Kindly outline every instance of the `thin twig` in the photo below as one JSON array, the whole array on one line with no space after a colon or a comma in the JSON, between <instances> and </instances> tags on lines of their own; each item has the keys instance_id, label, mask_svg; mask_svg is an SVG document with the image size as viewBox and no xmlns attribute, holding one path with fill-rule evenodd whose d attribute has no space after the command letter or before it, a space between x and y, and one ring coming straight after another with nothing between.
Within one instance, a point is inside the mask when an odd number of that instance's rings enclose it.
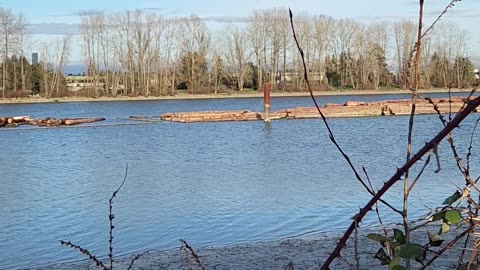
<instances>
[{"instance_id":1,"label":"thin twig","mask_svg":"<svg viewBox=\"0 0 480 270\"><path fill-rule=\"evenodd\" d=\"M125 183L127 178L128 172L128 164L126 164L125 172L123 181L122 182L118 188L112 194L112 195L109 200L109 226L110 224L109 231L109 255L108 255L110 263L110 270L113 270L113 261L114 263L113 256L113 232L114 228L113 224L113 220L115 217L113 213L113 201L117 194L123 186Z\"/></svg>"},{"instance_id":2,"label":"thin twig","mask_svg":"<svg viewBox=\"0 0 480 270\"><path fill-rule=\"evenodd\" d=\"M460 2L462 0L452 0L439 15L436 19L422 35L421 38L422 39L432 31L434 27L448 11L450 9L454 7L456 2Z\"/></svg>"},{"instance_id":3,"label":"thin twig","mask_svg":"<svg viewBox=\"0 0 480 270\"><path fill-rule=\"evenodd\" d=\"M345 263L347 265L348 265L351 270L355 270L355 269L354 265L353 265L346 260L348 259L343 258L345 257L339 256L339 259Z\"/></svg>"},{"instance_id":4,"label":"thin twig","mask_svg":"<svg viewBox=\"0 0 480 270\"><path fill-rule=\"evenodd\" d=\"M386 237L388 238L388 231L386 227L385 227L379 211L378 203L377 202L374 206L375 208L375 212L380 225L385 236ZM371 181L367 171L365 167L362 167L362 169L369 184L372 191L374 189ZM384 243L388 246L386 247L389 254L390 255L392 255L390 251L391 251L389 242Z\"/></svg>"},{"instance_id":5,"label":"thin twig","mask_svg":"<svg viewBox=\"0 0 480 270\"><path fill-rule=\"evenodd\" d=\"M282 269L287 270L294 270L293 261L291 261Z\"/></svg>"},{"instance_id":6,"label":"thin twig","mask_svg":"<svg viewBox=\"0 0 480 270\"><path fill-rule=\"evenodd\" d=\"M468 150L467 157L466 155L467 163L467 171L470 172L470 161L472 153L473 144L473 140L476 129L480 121L480 117L478 117L472 130L471 137L470 135L470 140Z\"/></svg>"},{"instance_id":7,"label":"thin twig","mask_svg":"<svg viewBox=\"0 0 480 270\"><path fill-rule=\"evenodd\" d=\"M328 270L330 265L333 261L333 260L339 256L341 251L345 245L350 236L353 232L355 227L372 208L375 203L398 181L400 180L402 175L422 158L426 154L435 147L453 130L458 127L460 123L476 109L480 104L480 97L477 97L469 102L466 108L458 113L447 126L443 128L440 132L413 155L411 159L398 169L386 183L383 186L360 211L354 218L354 220L349 227L343 236L338 242L336 247L321 267L322 270Z\"/></svg>"},{"instance_id":8,"label":"thin twig","mask_svg":"<svg viewBox=\"0 0 480 270\"><path fill-rule=\"evenodd\" d=\"M86 256L92 261L95 263L97 267L99 267L104 270L110 270L110 268L108 268L95 256L88 250L81 247L72 243L69 241L64 241L60 240L61 245L67 246L74 249L78 250L78 251Z\"/></svg>"},{"instance_id":9,"label":"thin twig","mask_svg":"<svg viewBox=\"0 0 480 270\"><path fill-rule=\"evenodd\" d=\"M127 269L128 270L132 270L135 262L136 261L141 257L147 253L149 252L147 251L146 251L142 253L137 255L131 260Z\"/></svg>"},{"instance_id":10,"label":"thin twig","mask_svg":"<svg viewBox=\"0 0 480 270\"><path fill-rule=\"evenodd\" d=\"M423 166L422 167L420 171L412 182L409 188L408 189L408 195L411 192L418 181L428 165L430 161L431 157L431 155L429 155L425 161ZM434 151L433 149L432 151Z\"/></svg>"},{"instance_id":11,"label":"thin twig","mask_svg":"<svg viewBox=\"0 0 480 270\"><path fill-rule=\"evenodd\" d=\"M190 264L188 251L189 252L190 252L196 263L202 270L205 270L205 268L199 257L192 248L193 247L189 246L187 242L181 239L178 240L182 243L182 245L181 249L185 251L187 263L189 263ZM191 269L191 264L190 267Z\"/></svg>"},{"instance_id":12,"label":"thin twig","mask_svg":"<svg viewBox=\"0 0 480 270\"><path fill-rule=\"evenodd\" d=\"M370 189L362 178L353 164L350 158L343 150L336 140L334 135L326 118L320 108L311 88L310 83L308 77L308 71L306 65L304 54L303 50L300 45L297 38L293 22L293 12L289 9L291 28L292 28L293 36L295 41L302 60L304 71L304 79L306 83L311 98L317 110L321 117L323 122L326 127L331 141L336 147L348 164L354 173L355 177L370 194L374 197L374 191ZM403 212L394 207L390 204L381 199L380 201L392 210L400 214Z\"/></svg>"},{"instance_id":13,"label":"thin twig","mask_svg":"<svg viewBox=\"0 0 480 270\"><path fill-rule=\"evenodd\" d=\"M464 231L460 234L455 237L455 238L439 251L438 252L437 254L428 261L425 264L421 269L425 269L429 266L436 260L445 252L455 246L456 243L472 230L472 228L470 227Z\"/></svg>"},{"instance_id":14,"label":"thin twig","mask_svg":"<svg viewBox=\"0 0 480 270\"><path fill-rule=\"evenodd\" d=\"M412 90L412 102L408 128L407 145L406 161L408 162L411 157L413 138L413 132L416 107L416 103L418 98L418 91L420 79L419 68L419 64L421 52L422 38L423 17L424 11L424 0L419 0L419 9L418 34L417 41L415 46L414 79L415 84ZM405 240L406 244L410 244L410 233L408 215L408 204L411 187L409 187L409 169L407 169L404 174L403 189L403 211L402 215L404 231L405 235ZM410 260L408 257L406 260L406 268L410 270ZM411 59L409 59L409 67L411 62ZM426 160L429 161L429 158Z\"/></svg>"},{"instance_id":15,"label":"thin twig","mask_svg":"<svg viewBox=\"0 0 480 270\"><path fill-rule=\"evenodd\" d=\"M329 138L336 147L338 149L353 171L357 180L364 184L365 183L358 172L347 154L343 150L337 142L328 122L325 116L321 110L311 88L310 83L308 77L308 68L307 70L304 54L304 52L299 43L296 35L295 28L293 22L293 13L289 8L290 21L294 39L298 50L301 56L304 72L304 79L306 83L311 98L327 129L329 136Z\"/></svg>"},{"instance_id":16,"label":"thin twig","mask_svg":"<svg viewBox=\"0 0 480 270\"><path fill-rule=\"evenodd\" d=\"M358 237L358 224L357 224L355 229L354 238L354 254L356 265L355 264L356 268L354 269L359 270L360 268L360 259L358 245L359 244Z\"/></svg>"}]
</instances>

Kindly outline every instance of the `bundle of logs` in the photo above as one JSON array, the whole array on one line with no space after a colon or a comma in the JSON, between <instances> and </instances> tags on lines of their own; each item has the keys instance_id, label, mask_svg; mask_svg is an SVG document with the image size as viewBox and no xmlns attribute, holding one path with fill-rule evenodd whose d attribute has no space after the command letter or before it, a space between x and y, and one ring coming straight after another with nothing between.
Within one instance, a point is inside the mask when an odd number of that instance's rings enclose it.
<instances>
[{"instance_id":1,"label":"bundle of logs","mask_svg":"<svg viewBox=\"0 0 480 270\"><path fill-rule=\"evenodd\" d=\"M50 118L52 117L37 119L32 119L27 116L17 116L13 117L0 117L0 127L17 127L21 125L49 126L69 126L88 123L91 123L105 120L105 118L66 118L68 119Z\"/></svg>"},{"instance_id":2,"label":"bundle of logs","mask_svg":"<svg viewBox=\"0 0 480 270\"><path fill-rule=\"evenodd\" d=\"M361 117L376 116L399 115L407 115L411 114L412 102L409 98L408 100L391 100L368 102L363 102L349 101L343 104L327 104L321 108L322 113L327 117ZM185 123L200 122L244 121L260 120L264 118L262 113L245 110L246 111L210 111L167 113L161 115L160 120ZM299 108L287 109L273 112L269 115L271 120L286 119L297 119L320 118L319 113L315 107L297 107ZM437 110L442 113L457 113L468 100L462 97L453 97L451 98L437 98L431 100L435 104ZM420 98L416 104L416 114L433 114L437 113L433 105L428 101Z\"/></svg>"}]
</instances>

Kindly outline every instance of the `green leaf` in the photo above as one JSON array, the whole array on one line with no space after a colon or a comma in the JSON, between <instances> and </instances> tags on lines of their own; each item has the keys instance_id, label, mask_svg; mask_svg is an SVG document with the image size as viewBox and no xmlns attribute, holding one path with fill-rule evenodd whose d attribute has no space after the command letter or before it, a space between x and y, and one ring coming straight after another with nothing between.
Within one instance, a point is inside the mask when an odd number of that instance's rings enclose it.
<instances>
[{"instance_id":1,"label":"green leaf","mask_svg":"<svg viewBox=\"0 0 480 270\"><path fill-rule=\"evenodd\" d=\"M393 229L394 233L394 237L397 242L403 245L406 243L405 237L402 231L397 229Z\"/></svg>"},{"instance_id":2,"label":"green leaf","mask_svg":"<svg viewBox=\"0 0 480 270\"><path fill-rule=\"evenodd\" d=\"M396 265L390 270L406 270L406 268L400 265Z\"/></svg>"},{"instance_id":3,"label":"green leaf","mask_svg":"<svg viewBox=\"0 0 480 270\"><path fill-rule=\"evenodd\" d=\"M454 203L462 197L462 194L458 191L457 190L454 194L447 198L445 200L442 204L445 205L450 205Z\"/></svg>"},{"instance_id":4,"label":"green leaf","mask_svg":"<svg viewBox=\"0 0 480 270\"><path fill-rule=\"evenodd\" d=\"M395 256L391 261L389 265L389 270L391 270L395 268L395 266L398 266L400 264L401 258L400 256Z\"/></svg>"},{"instance_id":5,"label":"green leaf","mask_svg":"<svg viewBox=\"0 0 480 270\"><path fill-rule=\"evenodd\" d=\"M440 234L448 233L450 231L450 227L447 223L443 223L440 230L439 234L442 235Z\"/></svg>"},{"instance_id":6,"label":"green leaf","mask_svg":"<svg viewBox=\"0 0 480 270\"><path fill-rule=\"evenodd\" d=\"M379 234L375 234L371 233L373 234L368 234L367 237L368 238L375 241L381 243L383 247L384 245L384 244L387 240L388 239L384 236Z\"/></svg>"},{"instance_id":7,"label":"green leaf","mask_svg":"<svg viewBox=\"0 0 480 270\"><path fill-rule=\"evenodd\" d=\"M380 261L382 265L389 265L391 261L390 257L388 256L383 248L380 248L377 252L374 257Z\"/></svg>"},{"instance_id":8,"label":"green leaf","mask_svg":"<svg viewBox=\"0 0 480 270\"><path fill-rule=\"evenodd\" d=\"M457 210L448 210L445 214L445 219L446 223L451 224L457 224L460 222L461 218L461 213Z\"/></svg>"},{"instance_id":9,"label":"green leaf","mask_svg":"<svg viewBox=\"0 0 480 270\"><path fill-rule=\"evenodd\" d=\"M423 254L423 248L421 245L417 244L406 244L408 245L404 245L400 250L399 255L400 257L409 259L417 257L421 257Z\"/></svg>"},{"instance_id":10,"label":"green leaf","mask_svg":"<svg viewBox=\"0 0 480 270\"><path fill-rule=\"evenodd\" d=\"M426 233L428 233L429 241L430 245L436 247L441 245L444 241L441 236L433 232L429 231Z\"/></svg>"},{"instance_id":11,"label":"green leaf","mask_svg":"<svg viewBox=\"0 0 480 270\"><path fill-rule=\"evenodd\" d=\"M415 261L416 261L421 264L424 265L424 262L426 259L427 254L425 249L423 249L422 255L418 257L415 257Z\"/></svg>"},{"instance_id":12,"label":"green leaf","mask_svg":"<svg viewBox=\"0 0 480 270\"><path fill-rule=\"evenodd\" d=\"M435 214L431 217L431 221L435 221L442 220L445 218L445 213L447 212L443 211Z\"/></svg>"}]
</instances>

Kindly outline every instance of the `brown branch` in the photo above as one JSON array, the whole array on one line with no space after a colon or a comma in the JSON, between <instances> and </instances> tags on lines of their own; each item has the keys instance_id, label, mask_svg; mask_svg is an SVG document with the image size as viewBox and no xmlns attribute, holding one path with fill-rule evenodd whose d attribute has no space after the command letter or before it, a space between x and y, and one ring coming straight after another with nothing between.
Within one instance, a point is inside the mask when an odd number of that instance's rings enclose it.
<instances>
[{"instance_id":1,"label":"brown branch","mask_svg":"<svg viewBox=\"0 0 480 270\"><path fill-rule=\"evenodd\" d=\"M408 195L411 192L418 181L428 165L430 161L431 157L431 155L428 155L426 160L425 160L424 164L421 169L420 171L412 182L409 188L408 189ZM431 150L434 151L435 148Z\"/></svg>"},{"instance_id":2,"label":"brown branch","mask_svg":"<svg viewBox=\"0 0 480 270\"><path fill-rule=\"evenodd\" d=\"M311 98L314 103L315 107L320 115L325 126L326 126L329 136L329 138L339 151L350 167L354 173L356 178L373 197L375 195L374 191L369 189L353 164L350 158L343 150L336 140L334 135L326 118L320 108L311 88L310 83L308 77L308 73L307 69L303 50L300 45L297 38L293 22L293 12L289 9L291 28L292 28L293 36L295 41L301 57L304 70L304 79L307 85L308 90ZM384 204L392 210L400 214L403 213L394 207L383 200L379 200Z\"/></svg>"},{"instance_id":3,"label":"brown branch","mask_svg":"<svg viewBox=\"0 0 480 270\"><path fill-rule=\"evenodd\" d=\"M294 270L293 261L291 261L282 269L287 270Z\"/></svg>"},{"instance_id":4,"label":"brown branch","mask_svg":"<svg viewBox=\"0 0 480 270\"><path fill-rule=\"evenodd\" d=\"M456 2L460 2L462 0L452 0L440 14L436 19L422 35L421 38L422 39L430 32L432 31L434 27L448 11L450 9L454 7Z\"/></svg>"},{"instance_id":5,"label":"brown branch","mask_svg":"<svg viewBox=\"0 0 480 270\"><path fill-rule=\"evenodd\" d=\"M377 216L379 223L386 237L388 237L388 232L386 228L383 223L383 221L381 217L378 205L378 203L377 203L373 206L375 206L375 212ZM362 167L362 171L363 170L369 184L372 190L373 190L373 186L369 176L367 172L365 167ZM390 251L389 249L388 251Z\"/></svg>"},{"instance_id":6,"label":"brown branch","mask_svg":"<svg viewBox=\"0 0 480 270\"><path fill-rule=\"evenodd\" d=\"M478 117L476 121L473 129L472 130L472 131L469 144L467 156L466 155L467 163L467 168L466 168L469 173L470 169L470 161L472 153L473 144L473 140L476 129L480 121L480 117Z\"/></svg>"},{"instance_id":7,"label":"brown branch","mask_svg":"<svg viewBox=\"0 0 480 270\"><path fill-rule=\"evenodd\" d=\"M470 227L464 231L460 234L455 237L455 238L439 251L437 252L435 256L430 259L427 263L425 263L421 269L425 269L429 266L445 252L450 249L461 239L472 230L472 227Z\"/></svg>"},{"instance_id":8,"label":"brown branch","mask_svg":"<svg viewBox=\"0 0 480 270\"><path fill-rule=\"evenodd\" d=\"M434 27L448 11L450 9L454 7L456 2L460 2L462 0L452 0L439 15L436 19L427 29L423 34L420 34L422 32L419 32L417 39L417 42L411 52L410 51L409 59L407 62L407 67L406 75L407 87L410 88L409 85L410 70L412 65L411 63L413 58L414 54L419 55L421 54L416 52L418 48L419 48L421 44L418 41L420 41L434 29ZM420 12L421 18L420 16L419 21L423 22L423 4L424 0L420 0ZM414 64L418 66L419 61L418 63L419 58L416 57L417 62ZM420 31L422 25L420 23L419 27ZM417 87L418 83L414 86ZM415 75L415 76L417 80L417 75Z\"/></svg>"},{"instance_id":9,"label":"brown branch","mask_svg":"<svg viewBox=\"0 0 480 270\"><path fill-rule=\"evenodd\" d=\"M186 255L187 262L190 264L188 252L190 252L196 263L202 270L205 270L205 268L199 257L195 252L191 246L189 246L187 242L181 239L179 240L182 244L182 245L181 249L185 251ZM190 267L191 269L191 266Z\"/></svg>"},{"instance_id":10,"label":"brown branch","mask_svg":"<svg viewBox=\"0 0 480 270\"><path fill-rule=\"evenodd\" d=\"M407 148L406 159L407 163L410 160L411 156L413 140L413 131L416 107L416 103L418 98L418 91L420 79L419 70L419 64L421 52L422 38L422 33L424 9L424 0L419 0L419 9L418 30L418 34L417 41L414 48L415 55L414 68L414 80L415 84L412 90L412 105L409 120L407 142ZM403 193L403 210L402 217L406 244L410 244L410 233L408 215L408 202L410 191L413 186L409 187L409 169L407 169L404 174ZM406 268L410 270L410 259L406 258ZM410 55L409 64L409 70L411 64L413 53ZM425 166L427 165L430 159L428 158ZM419 178L417 178L413 184L415 184ZM409 76L408 73L407 80L408 82Z\"/></svg>"},{"instance_id":11,"label":"brown branch","mask_svg":"<svg viewBox=\"0 0 480 270\"><path fill-rule=\"evenodd\" d=\"M111 268L107 268L101 261L88 250L81 247L72 243L69 241L64 241L60 240L61 245L63 245L77 250L81 253L88 257L89 259L95 263L97 267L99 267L104 270L111 270Z\"/></svg>"},{"instance_id":12,"label":"brown branch","mask_svg":"<svg viewBox=\"0 0 480 270\"><path fill-rule=\"evenodd\" d=\"M453 130L458 127L460 123L480 105L480 97L477 97L469 102L465 109L459 112L446 127L445 127L433 138L422 147L418 152L413 155L411 159L402 166L397 171L384 185L378 192L360 211L354 218L354 220L343 236L339 241L334 251L330 255L322 266L321 270L328 270L330 265L334 259L338 257L350 236L354 232L355 227L372 208L377 201L398 181L400 180L401 176L422 158L426 154L435 147Z\"/></svg>"},{"instance_id":13,"label":"brown branch","mask_svg":"<svg viewBox=\"0 0 480 270\"><path fill-rule=\"evenodd\" d=\"M147 253L149 252L147 251L146 251L142 253L137 255L131 260L127 269L128 270L132 270L135 262L136 261L142 256L146 254Z\"/></svg>"},{"instance_id":14,"label":"brown branch","mask_svg":"<svg viewBox=\"0 0 480 270\"><path fill-rule=\"evenodd\" d=\"M364 217L389 189L400 179L403 174L407 180L409 169L415 164L427 153L433 149L453 130L458 127L461 122L480 105L480 97L474 98L465 108L459 112L451 122L447 125L431 140L415 154L410 159L411 143L411 132L413 128L413 120L415 112L415 102L417 97L417 93L419 81L419 72L418 67L420 55L422 32L423 8L424 0L420 0L420 11L418 39L414 49L411 54L411 60L413 57L413 52L416 52L415 75L415 89L412 94L413 101L409 126L409 148L407 151L407 162L401 167L396 172L359 212L358 214L354 216L353 221L343 236L338 242L335 249L330 255L321 267L322 270L327 270L335 258L341 257L341 251L351 235L356 229ZM338 144L327 122L325 117L320 109L311 89L308 79L308 71L306 65L303 51L297 39L293 22L293 14L289 8L290 21L294 39L302 59L304 71L304 78L311 97L328 131L330 139L338 149L354 172L356 177L361 183L365 183L357 172L350 159ZM436 23L446 12L445 10L424 34L428 33ZM407 195L409 189L404 189ZM454 5L450 4L446 10ZM406 211L404 211L404 216L406 220ZM455 0L451 3L459 1Z\"/></svg>"},{"instance_id":15,"label":"brown branch","mask_svg":"<svg viewBox=\"0 0 480 270\"><path fill-rule=\"evenodd\" d=\"M126 164L124 179L123 180L119 187L112 194L112 195L109 200L109 251L109 255L108 255L110 263L110 270L113 270L113 232L114 228L113 224L113 220L115 217L113 213L113 201L117 194L123 186L126 181L128 173L128 164Z\"/></svg>"},{"instance_id":16,"label":"brown branch","mask_svg":"<svg viewBox=\"0 0 480 270\"><path fill-rule=\"evenodd\" d=\"M304 52L299 43L296 35L295 28L293 22L293 13L289 8L290 22L294 39L299 52L301 56L304 72L304 79L307 85L308 90L310 94L310 96L326 127L329 135L329 138L336 147L340 152L349 165L353 171L356 177L360 182L364 183L364 182L360 175L357 171L355 167L347 154L343 150L337 142L328 122L325 116L321 110L311 88L310 83L308 77L308 72L305 61Z\"/></svg>"}]
</instances>

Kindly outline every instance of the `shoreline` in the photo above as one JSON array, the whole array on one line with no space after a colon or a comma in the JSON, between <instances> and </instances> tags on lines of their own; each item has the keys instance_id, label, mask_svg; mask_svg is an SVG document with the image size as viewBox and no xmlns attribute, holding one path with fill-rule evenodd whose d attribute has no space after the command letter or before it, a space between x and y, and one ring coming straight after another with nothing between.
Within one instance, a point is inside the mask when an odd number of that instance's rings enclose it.
<instances>
[{"instance_id":1,"label":"shoreline","mask_svg":"<svg viewBox=\"0 0 480 270\"><path fill-rule=\"evenodd\" d=\"M197 248L189 243L206 269L230 269L243 270L252 269L272 270L289 269L285 267L292 261L294 269L318 269L335 247L336 241L342 236L342 232L336 233L324 233L306 237L298 237L274 241L262 241L228 245L212 246ZM148 250L134 263L134 269L188 269L189 266L186 261L185 252L177 248L165 250ZM359 246L358 255L361 269L377 270L386 269L374 256L380 247L379 243L366 239L367 233L380 233L379 229L359 232ZM95 264L86 259L72 262L56 263L20 268L26 270L62 270L66 269L75 270L96 269ZM449 251L427 269L455 269L457 261L456 257L461 249L457 247ZM140 253L132 253L115 258L114 268L127 269L132 259ZM342 250L342 255L349 263L354 264L355 252L353 243ZM351 269L346 263L338 259L331 265L331 269ZM424 241L428 241L425 237L425 232L417 231L416 236ZM195 262L191 259L192 265L195 270ZM84 258L82 254L77 253L79 258ZM414 269L419 265L415 264ZM70 252L78 252L74 250Z\"/></svg>"},{"instance_id":2,"label":"shoreline","mask_svg":"<svg viewBox=\"0 0 480 270\"><path fill-rule=\"evenodd\" d=\"M244 98L263 98L263 92L255 92L241 93L235 92L228 94L192 94L180 93L173 96L158 96L142 97L144 96L132 97L125 96L92 98L82 97L69 97L51 98L37 97L15 98L10 98L0 99L0 104L22 104L45 103L85 102L107 102L144 101L175 100L190 100L213 99ZM410 90L393 90L355 90L321 91L315 91L314 95L319 97L322 96L341 96L364 95L380 95L411 94ZM441 88L437 89L422 89L418 92L422 94L447 93L467 93L471 92L471 89L446 89ZM307 92L272 92L271 97L309 97L311 93Z\"/></svg>"}]
</instances>

